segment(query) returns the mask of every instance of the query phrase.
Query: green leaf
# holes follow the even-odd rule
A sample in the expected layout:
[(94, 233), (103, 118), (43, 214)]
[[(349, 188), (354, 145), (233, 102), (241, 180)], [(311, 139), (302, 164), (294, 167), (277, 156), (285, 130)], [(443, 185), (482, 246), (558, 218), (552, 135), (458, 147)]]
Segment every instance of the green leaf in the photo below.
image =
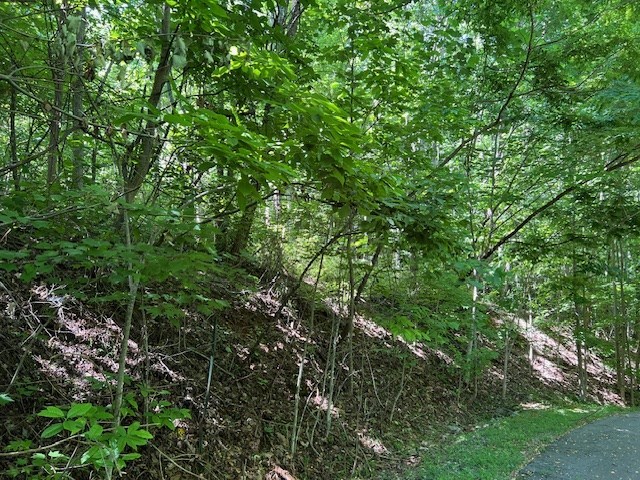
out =
[(0, 406), (5, 405), (14, 401), (8, 394), (4, 393), (3, 393), (1, 394), (0, 395)]
[(81, 457), (80, 463), (85, 464), (89, 462), (94, 462), (103, 458), (104, 458), (103, 447), (96, 445), (88, 449)]
[(84, 427), (86, 423), (86, 419), (81, 418), (76, 420), (64, 420), (63, 425), (64, 429), (68, 431), (72, 434), (75, 434), (81, 431)]
[(84, 403), (82, 404), (73, 404), (67, 413), (67, 418), (74, 418), (86, 415), (93, 407), (93, 405), (89, 403)]
[(8, 443), (8, 445), (3, 449), (8, 452), (17, 451), (22, 451), (30, 449), (33, 443), (31, 440), (26, 439), (17, 439), (19, 440), (14, 440)]
[(49, 406), (44, 409), (37, 414), (39, 416), (49, 418), (63, 418), (66, 416), (65, 415), (64, 411), (59, 408), (55, 406)]
[(190, 126), (194, 123), (194, 119), (193, 115), (185, 114), (164, 114), (164, 121), (168, 123), (186, 126)]
[(129, 461), (137, 459), (141, 457), (141, 454), (137, 453), (128, 453), (120, 456), (121, 459), (125, 461)]
[(98, 440), (103, 433), (104, 430), (102, 426), (98, 424), (95, 424), (91, 426), (91, 427), (84, 435), (87, 439), (95, 441)]
[(133, 422), (129, 427), (127, 432), (129, 435), (133, 435), (142, 438), (147, 439), (151, 439), (154, 437), (151, 433), (144, 429), (140, 429), (140, 423), (138, 422)]
[(68, 456), (56, 450), (57, 451), (49, 451), (47, 455), (52, 459), (57, 460), (64, 459), (68, 459)]
[(42, 432), (41, 437), (42, 438), (50, 438), (58, 434), (63, 431), (64, 427), (62, 423), (56, 423), (49, 426)]
[(139, 406), (134, 397), (132, 396), (134, 395), (127, 395), (125, 398), (126, 402), (136, 411), (140, 410), (139, 409)]

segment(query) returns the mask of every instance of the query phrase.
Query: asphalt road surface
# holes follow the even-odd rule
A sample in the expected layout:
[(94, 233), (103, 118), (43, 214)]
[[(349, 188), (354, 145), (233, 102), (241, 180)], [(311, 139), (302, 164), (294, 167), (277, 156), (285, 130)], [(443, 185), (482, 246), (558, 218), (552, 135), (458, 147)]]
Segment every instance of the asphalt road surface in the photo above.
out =
[(530, 463), (520, 471), (516, 478), (520, 480), (592, 480), (596, 479), (617, 480), (640, 480), (640, 413), (636, 412), (604, 418), (572, 431), (552, 444)]

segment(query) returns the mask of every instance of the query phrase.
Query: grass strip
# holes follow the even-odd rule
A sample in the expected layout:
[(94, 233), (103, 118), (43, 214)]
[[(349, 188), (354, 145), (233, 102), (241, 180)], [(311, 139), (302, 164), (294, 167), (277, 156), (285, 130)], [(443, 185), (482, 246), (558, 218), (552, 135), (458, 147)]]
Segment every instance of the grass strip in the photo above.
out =
[(496, 419), (477, 427), (474, 431), (460, 435), (455, 441), (423, 459), (423, 464), (405, 479), (418, 480), (497, 480), (514, 478), (514, 474), (546, 446), (570, 430), (591, 421), (628, 410), (620, 407), (595, 405), (575, 404), (560, 406), (552, 406), (535, 404), (526, 406), (512, 416)]

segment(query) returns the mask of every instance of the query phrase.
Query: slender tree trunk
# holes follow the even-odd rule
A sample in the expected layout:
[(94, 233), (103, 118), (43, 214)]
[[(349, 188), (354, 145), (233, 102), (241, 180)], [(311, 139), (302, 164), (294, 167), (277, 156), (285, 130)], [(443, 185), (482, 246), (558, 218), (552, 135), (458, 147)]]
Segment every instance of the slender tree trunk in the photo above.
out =
[(503, 370), (502, 393), (502, 400), (506, 401), (508, 382), (508, 369), (510, 357), (511, 349), (511, 344), (510, 331), (507, 327), (505, 334), (504, 360), (503, 365)]
[(354, 300), (354, 304), (358, 304), (361, 300), (362, 296), (371, 276), (372, 273), (377, 265), (381, 253), (384, 247), (384, 243), (383, 239), (380, 239), (373, 256), (370, 264), (360, 282), (358, 286)]
[[(61, 110), (63, 106), (64, 86), (64, 59), (62, 53), (50, 50), (51, 66), (51, 74), (54, 87), (54, 92), (53, 105), (45, 104), (45, 109), (50, 109), (48, 159), (47, 180), (47, 184), (49, 188), (57, 181), (61, 163), (60, 141), (61, 121)], [(60, 35), (60, 28), (58, 28), (58, 35)]]
[(325, 419), (325, 439), (329, 438), (332, 423), (332, 419), (335, 385), (335, 372), (336, 366), (337, 348), (339, 337), (339, 327), (340, 321), (338, 315), (333, 315), (332, 320), (332, 331), (330, 341), (330, 346), (326, 370), (328, 378), (328, 390), (325, 394), (327, 399), (327, 407)]
[(72, 112), (75, 118), (73, 128), (74, 133), (72, 153), (73, 159), (73, 184), (74, 188), (79, 189), (83, 188), (84, 164), (84, 133), (83, 131), (86, 127), (81, 120), (84, 115), (83, 107), (84, 91), (83, 71), (84, 63), (84, 44), (86, 17), (86, 7), (83, 7), (80, 13), (80, 21), (78, 27), (76, 52), (74, 59), (73, 79), (71, 87), (72, 103)]
[(478, 377), (478, 358), (477, 354), (478, 342), (478, 328), (477, 305), (479, 297), (479, 291), (477, 285), (479, 280), (477, 271), (474, 268), (473, 275), (472, 297), (471, 320), (471, 335), (467, 346), (466, 363), (463, 373), (464, 383), (469, 386), (473, 381), (473, 392), (472, 401), (477, 398), (478, 388), (477, 375)]
[[(622, 400), (625, 401), (625, 376), (624, 367), (625, 363), (624, 358), (624, 346), (622, 330), (618, 283), (617, 275), (612, 275), (611, 288), (612, 286), (612, 313), (614, 325), (614, 337), (615, 355), (616, 377), (618, 392)], [(611, 271), (615, 272), (617, 268), (617, 252), (615, 238), (610, 241), (610, 263)]]
[(576, 351), (579, 389), (579, 395), (582, 400), (586, 397), (586, 370), (584, 358), (583, 343), (583, 339), (584, 331), (582, 323), (582, 308), (579, 306), (574, 297), (574, 335)]
[(237, 225), (233, 234), (234, 235), (229, 253), (237, 256), (245, 250), (248, 245), (258, 206), (258, 203), (253, 203), (245, 208)]
[[(294, 409), (292, 435), (290, 441), (290, 450), (292, 457), (296, 454), (299, 432), (299, 410), (301, 399), (302, 384), (304, 369), (304, 365), (306, 361), (308, 350), (310, 346), (308, 342), (305, 342), (302, 357), (300, 361), (296, 385), (296, 389), (294, 403)], [(309, 322), (309, 334), (311, 338), (315, 330), (315, 298), (317, 293), (317, 289), (323, 267), (324, 259), (324, 253), (320, 259), (318, 270), (314, 283), (313, 300), (311, 304), (311, 308)]]
[[(115, 398), (113, 404), (114, 428), (120, 427), (121, 417), (121, 410), (123, 397), (126, 366), (126, 360), (128, 352), (128, 345), (139, 284), (139, 278), (134, 277), (131, 272), (128, 276), (129, 295), (120, 348)], [(132, 242), (128, 211), (125, 205), (123, 208), (125, 238), (127, 250), (132, 253)], [(129, 260), (129, 270), (133, 272), (133, 264)]]
[[(620, 322), (619, 326), (622, 357), (621, 361), (622, 365), (622, 380), (624, 389), (623, 393), (626, 393), (626, 383), (627, 371), (630, 370), (630, 361), (629, 328), (629, 321), (627, 313), (626, 291), (625, 286), (626, 273), (625, 250), (624, 241), (620, 238), (618, 241), (618, 255), (620, 306), (619, 313)], [(632, 400), (633, 405), (633, 391), (631, 391)]]
[[(128, 202), (133, 202), (145, 179), (152, 165), (159, 140), (156, 137), (158, 122), (153, 119), (147, 122), (143, 132), (129, 148), (123, 163), (123, 172), (125, 176), (126, 188), (125, 194)], [(159, 34), (162, 46), (159, 63), (154, 75), (154, 79), (148, 102), (154, 108), (158, 107), (165, 86), (169, 79), (171, 68), (171, 51), (173, 40), (170, 29), (171, 23), (171, 7), (165, 2), (162, 22)]]
[(15, 88), (11, 85), (10, 110), (9, 120), (10, 126), (10, 136), (9, 140), (10, 148), (10, 161), (13, 166), (12, 173), (14, 188), (17, 192), (20, 188), (20, 168), (18, 160), (17, 147), (16, 122), (17, 100), (17, 93)]
[[(526, 318), (527, 332), (529, 333), (533, 328), (533, 310), (531, 290), (531, 286), (529, 282), (525, 279), (525, 288), (527, 299), (527, 320)], [(535, 354), (532, 340), (528, 344), (527, 359), (528, 357), (529, 367), (530, 371), (533, 372), (533, 367), (535, 359)]]
[(347, 238), (346, 250), (348, 267), (348, 279), (349, 297), (347, 325), (347, 343), (349, 363), (349, 392), (352, 397), (354, 392), (353, 383), (354, 370), (353, 351), (354, 321), (355, 317), (355, 281), (353, 257), (353, 221), (355, 214), (355, 210), (350, 213), (349, 234)]
[(91, 183), (94, 184), (96, 183), (98, 166), (97, 167), (98, 147), (98, 141), (94, 139), (94, 144), (92, 149), (91, 160)]

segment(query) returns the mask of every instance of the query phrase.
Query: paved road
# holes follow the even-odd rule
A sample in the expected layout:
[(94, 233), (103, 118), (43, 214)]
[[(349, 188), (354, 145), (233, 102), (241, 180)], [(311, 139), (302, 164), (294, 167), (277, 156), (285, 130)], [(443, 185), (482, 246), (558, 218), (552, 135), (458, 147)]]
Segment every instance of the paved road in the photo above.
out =
[(556, 441), (524, 468), (520, 472), (516, 478), (523, 480), (593, 480), (597, 479), (616, 480), (640, 480), (640, 413), (635, 412), (602, 419), (575, 430)]

